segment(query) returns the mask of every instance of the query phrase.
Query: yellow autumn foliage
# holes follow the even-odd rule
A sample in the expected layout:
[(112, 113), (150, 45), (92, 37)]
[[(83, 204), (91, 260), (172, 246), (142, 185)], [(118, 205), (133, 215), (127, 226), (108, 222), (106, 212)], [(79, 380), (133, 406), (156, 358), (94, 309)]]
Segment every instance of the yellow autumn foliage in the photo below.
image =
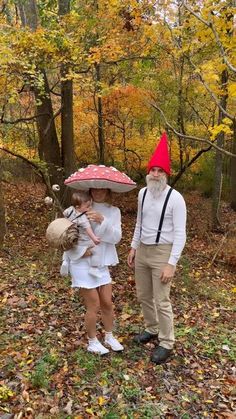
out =
[(232, 128), (228, 127), (230, 126), (226, 124), (221, 123), (223, 124), (216, 125), (210, 128), (209, 129), (211, 140), (214, 140), (217, 136), (218, 135), (222, 132), (229, 135), (233, 133), (233, 132)]

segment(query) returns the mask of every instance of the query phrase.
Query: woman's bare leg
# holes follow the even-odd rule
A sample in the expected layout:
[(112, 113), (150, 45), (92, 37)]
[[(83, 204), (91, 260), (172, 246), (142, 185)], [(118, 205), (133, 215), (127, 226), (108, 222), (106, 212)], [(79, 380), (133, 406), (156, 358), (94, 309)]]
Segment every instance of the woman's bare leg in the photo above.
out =
[(108, 284), (101, 286), (98, 288), (98, 292), (100, 300), (101, 314), (104, 327), (106, 331), (107, 332), (111, 332), (113, 328), (113, 324), (114, 316), (112, 300), (112, 286), (111, 284)]
[(100, 308), (100, 301), (99, 296), (98, 289), (89, 289), (81, 288), (80, 292), (84, 300), (84, 303), (86, 308), (85, 321), (85, 325), (87, 332), (89, 338), (95, 338), (96, 336), (96, 329), (97, 315)]
[(120, 343), (113, 335), (112, 330), (113, 332), (113, 323), (114, 317), (112, 299), (112, 288), (111, 284), (109, 284), (99, 287), (100, 304), (103, 323), (105, 330), (105, 345), (111, 347), (112, 350), (117, 351), (122, 351), (124, 348)]

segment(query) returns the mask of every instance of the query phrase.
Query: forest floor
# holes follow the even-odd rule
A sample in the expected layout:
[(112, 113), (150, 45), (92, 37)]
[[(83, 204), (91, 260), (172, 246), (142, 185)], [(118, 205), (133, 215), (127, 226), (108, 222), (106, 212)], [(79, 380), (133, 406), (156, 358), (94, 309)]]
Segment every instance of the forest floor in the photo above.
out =
[[(8, 230), (4, 247), (0, 254), (1, 289), (2, 293), (1, 307), (2, 311), (1, 326), (0, 419), (38, 418), (55, 419), (87, 419), (96, 417), (108, 419), (165, 418), (199, 419), (206, 418), (235, 418), (234, 403), (236, 399), (236, 373), (235, 360), (236, 356), (234, 318), (236, 285), (235, 280), (235, 237), (230, 236), (224, 241), (224, 233), (211, 233), (210, 228), (210, 201), (195, 192), (185, 195), (188, 208), (188, 241), (180, 261), (172, 289), (172, 297), (176, 329), (176, 344), (174, 354), (167, 364), (158, 367), (150, 362), (150, 355), (154, 345), (136, 346), (131, 337), (142, 329), (142, 318), (135, 294), (134, 273), (127, 266), (126, 261), (135, 222), (137, 191), (118, 198), (123, 217), (123, 238), (118, 248), (120, 264), (112, 269), (113, 287), (113, 297), (116, 315), (116, 332), (125, 347), (124, 353), (110, 353), (105, 358), (86, 353), (86, 336), (83, 323), (84, 311), (79, 294), (70, 288), (70, 280), (61, 278), (59, 272), (61, 255), (48, 248), (45, 238), (46, 227), (55, 215), (53, 210), (48, 210), (44, 204), (44, 187), (39, 184), (20, 183), (16, 185), (4, 184)], [(224, 203), (221, 210), (224, 231), (236, 220), (236, 214)]]

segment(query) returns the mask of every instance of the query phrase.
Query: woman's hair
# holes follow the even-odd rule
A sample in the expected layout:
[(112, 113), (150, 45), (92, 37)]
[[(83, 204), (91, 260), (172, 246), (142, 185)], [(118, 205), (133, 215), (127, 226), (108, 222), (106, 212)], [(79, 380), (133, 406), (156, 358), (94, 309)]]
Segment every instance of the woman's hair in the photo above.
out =
[(92, 201), (92, 198), (89, 192), (90, 191), (78, 191), (73, 193), (71, 199), (71, 203), (74, 207), (78, 206), (82, 206), (80, 205), (89, 201)]
[(107, 191), (106, 202), (108, 205), (112, 205), (112, 192), (109, 188)]

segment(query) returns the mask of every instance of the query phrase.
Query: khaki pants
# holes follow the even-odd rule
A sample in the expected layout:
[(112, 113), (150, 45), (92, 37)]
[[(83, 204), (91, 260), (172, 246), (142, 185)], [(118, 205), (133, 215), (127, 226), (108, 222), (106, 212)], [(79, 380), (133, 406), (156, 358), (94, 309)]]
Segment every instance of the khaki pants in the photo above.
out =
[(167, 349), (173, 349), (174, 339), (173, 314), (170, 299), (170, 283), (165, 284), (160, 281), (160, 275), (163, 268), (168, 262), (172, 246), (168, 244), (150, 245), (146, 245), (141, 243), (139, 247), (136, 251), (135, 262), (135, 276), (137, 296), (138, 300), (141, 304), (143, 314), (145, 323), (145, 330), (153, 334), (158, 334), (159, 341), (161, 346)]

